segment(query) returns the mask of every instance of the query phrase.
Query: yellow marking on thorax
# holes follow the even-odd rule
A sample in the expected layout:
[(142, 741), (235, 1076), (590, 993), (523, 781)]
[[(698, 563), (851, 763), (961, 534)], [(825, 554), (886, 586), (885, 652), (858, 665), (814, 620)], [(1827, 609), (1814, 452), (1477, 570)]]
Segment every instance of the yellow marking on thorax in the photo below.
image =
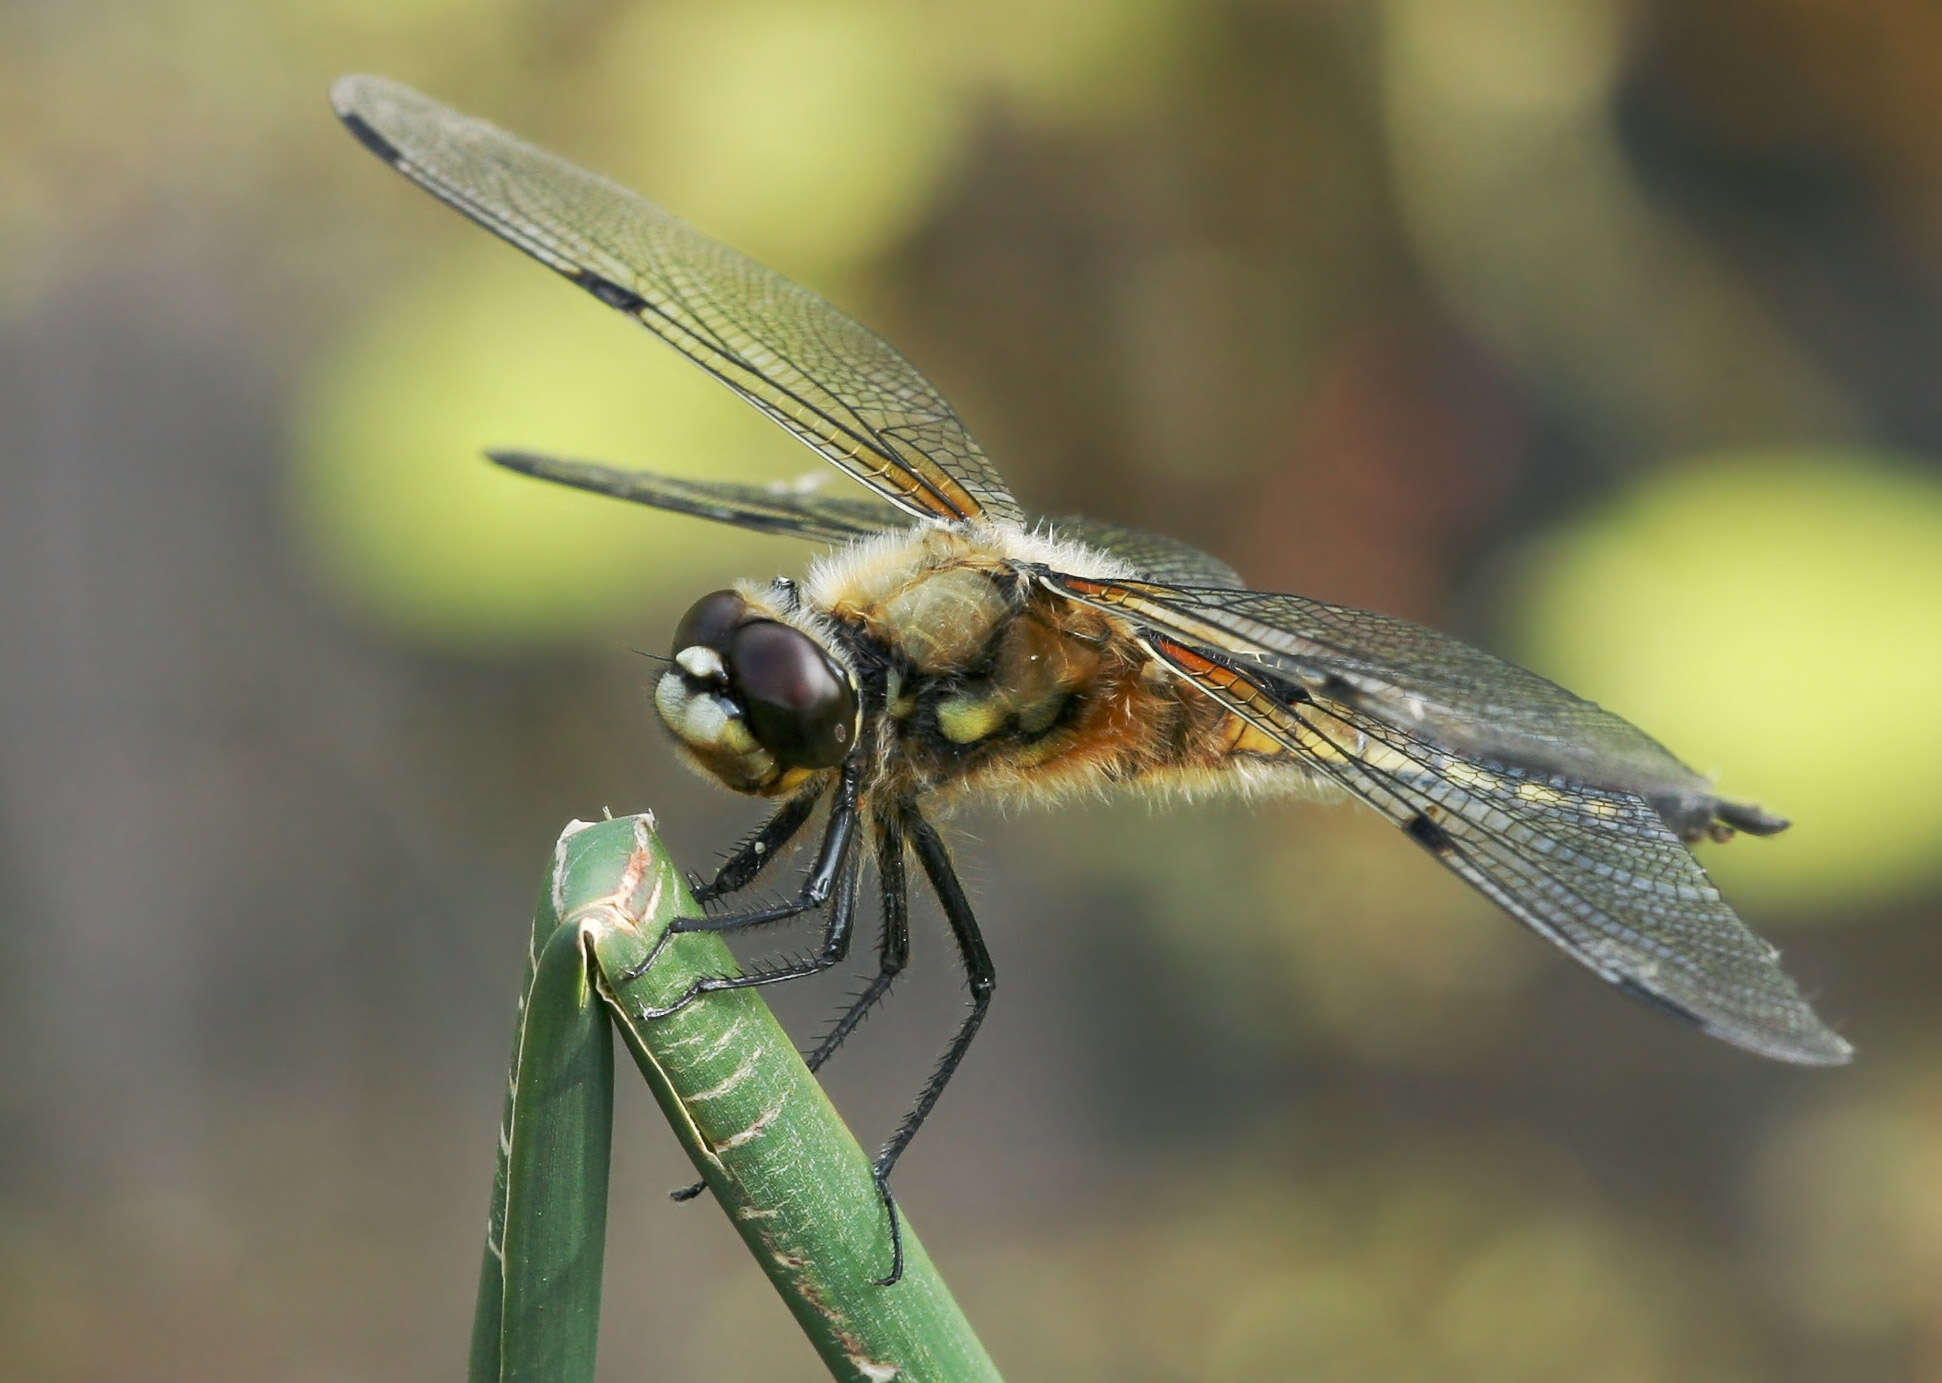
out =
[(947, 739), (959, 745), (971, 745), (989, 738), (1001, 729), (1012, 708), (1005, 700), (995, 695), (976, 696), (960, 695), (939, 703), (936, 711), (938, 727)]

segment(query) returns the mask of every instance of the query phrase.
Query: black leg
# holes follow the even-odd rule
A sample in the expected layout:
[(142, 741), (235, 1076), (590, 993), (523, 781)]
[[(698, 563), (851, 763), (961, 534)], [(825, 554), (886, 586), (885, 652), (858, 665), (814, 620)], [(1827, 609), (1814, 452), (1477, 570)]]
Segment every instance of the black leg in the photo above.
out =
[[(971, 1007), (910, 1109), (872, 1163), (873, 1177), (888, 1220), (892, 1254), (890, 1270), (878, 1283), (889, 1287), (901, 1279), (904, 1267), (901, 1224), (889, 1178), (893, 1168), (935, 1106), (967, 1052), (987, 1013), (996, 975), (975, 918), (942, 839), (912, 806), (904, 805), (897, 816), (879, 825), (877, 855), (884, 915), (878, 974), (841, 1015), (806, 1062), (815, 1071), (836, 1051), (886, 993), (908, 959), (909, 943), (904, 848), (914, 849), (951, 928), (970, 989)], [(859, 774), (848, 770), (840, 782), (817, 861), (796, 900), (715, 919), (681, 919), (668, 931), (726, 931), (783, 920), (820, 906), (834, 891), (836, 900), (820, 951), (797, 962), (745, 974), (702, 979), (667, 1009), (643, 1011), (644, 1019), (666, 1016), (708, 991), (774, 983), (811, 974), (836, 964), (848, 953), (860, 860), (851, 851), (858, 812)], [(703, 1187), (698, 1184), (673, 1193), (676, 1200), (692, 1199)], [(646, 970), (652, 956), (623, 979)], [(729, 864), (749, 853), (745, 846)], [(750, 841), (767, 837), (770, 826)]]
[[(822, 947), (817, 955), (792, 964), (713, 980), (702, 980), (675, 1008), (690, 1001), (697, 993), (771, 983), (812, 974), (840, 962), (849, 952), (861, 859), (853, 859), (839, 878)], [(671, 1199), (681, 1203), (694, 1199), (706, 1189), (706, 1181), (697, 1181), (670, 1193)], [(675, 1010), (645, 1010), (644, 1016), (654, 1018)], [(812, 1061), (809, 1068), (813, 1071), (817, 1063)]]
[[(646, 972), (675, 935), (690, 932), (724, 932), (784, 921), (820, 907), (828, 900), (843, 871), (856, 867), (852, 849), (857, 821), (861, 768), (851, 764), (843, 770), (816, 860), (795, 898), (753, 909), (711, 918), (676, 918), (647, 957), (620, 974), (617, 982), (625, 985)], [(735, 986), (712, 981), (697, 981), (684, 996), (665, 1009), (643, 1010), (643, 1018), (663, 1017), (673, 1013), (707, 990)], [(755, 979), (747, 982), (768, 983), (769, 979)], [(719, 977), (724, 980), (744, 977)]]
[(852, 937), (860, 859), (853, 851), (847, 855), (836, 881), (822, 942), (817, 951), (788, 961), (753, 964), (734, 974), (702, 977), (694, 981), (683, 995), (665, 1008), (642, 1007), (637, 1015), (646, 1021), (667, 1017), (687, 1006), (702, 994), (774, 984), (813, 975), (840, 963), (847, 957)]
[(784, 804), (765, 824), (736, 848), (724, 861), (711, 882), (695, 885), (692, 890), (696, 901), (704, 903), (746, 887), (798, 832), (812, 814), (827, 787), (826, 781), (819, 780)]
[(910, 842), (938, 898), (956, 941), (970, 990), (971, 1007), (909, 1112), (879, 1153), (873, 1165), (875, 1181), (889, 1220), (893, 1266), (878, 1285), (891, 1286), (903, 1275), (903, 1252), (900, 1223), (889, 1179), (893, 1167), (929, 1115), (968, 1050), (986, 1014), (995, 984), (995, 972), (979, 929), (941, 838), (913, 807), (905, 807), (904, 818)]
[(887, 994), (892, 984), (909, 959), (909, 935), (906, 880), (904, 866), (905, 838), (900, 820), (879, 821), (876, 854), (882, 911), (882, 924), (878, 972), (832, 1024), (813, 1051), (805, 1057), (810, 1071), (817, 1071), (851, 1035), (869, 1013)]

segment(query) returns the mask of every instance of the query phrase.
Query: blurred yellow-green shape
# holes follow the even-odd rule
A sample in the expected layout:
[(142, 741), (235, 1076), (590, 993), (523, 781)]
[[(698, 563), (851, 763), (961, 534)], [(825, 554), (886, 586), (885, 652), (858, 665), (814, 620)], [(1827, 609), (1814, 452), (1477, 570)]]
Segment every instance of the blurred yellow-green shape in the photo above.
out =
[[(656, 589), (692, 590), (698, 563), (723, 577), (741, 572), (763, 540), (722, 526), (672, 517), (504, 472), (481, 455), (486, 447), (518, 447), (603, 460), (621, 466), (760, 481), (812, 473), (823, 463), (646, 333), (521, 257), (481, 237), (480, 251), (379, 302), (315, 367), (299, 412), (294, 441), (293, 518), (327, 587), (344, 602), (411, 637), (459, 645), (573, 640), (651, 602)], [(427, 200), (426, 215), (451, 220), (454, 234), (476, 233)], [(393, 178), (386, 188), (402, 197), (422, 194)]]
[(806, 7), (789, 0), (691, 0), (635, 10), (612, 26), (579, 83), (590, 107), (609, 113), (591, 134), (624, 131), (605, 151), (577, 145), (557, 152), (628, 184), (706, 232), (794, 277), (811, 267), (855, 264), (883, 252), (917, 225), (961, 155), (968, 130), (966, 92), (939, 77), (935, 16), (892, 0), (840, 0)]
[(1904, 894), (1937, 877), (1942, 834), (1933, 806), (1942, 734), (1942, 485), (1863, 451), (1728, 454), (1659, 474), (1608, 511), (1545, 537), (1531, 552), (1520, 582), (1524, 661), (1640, 724), (1732, 797), (1755, 800), (1796, 822), (1781, 838), (1703, 851), (1706, 864), (1737, 899), (1823, 908)]
[(809, 7), (790, 0), (677, 0), (630, 11), (610, 24), (575, 88), (586, 109), (606, 112), (599, 122), (583, 121), (590, 137), (621, 130), (602, 150), (576, 145), (571, 156), (639, 188), (707, 231), (750, 253), (796, 266), (853, 264), (883, 252), (917, 226), (966, 152), (979, 113), (1005, 101), (1030, 120), (1081, 127), (1108, 124), (1160, 101), (1181, 52), (1196, 33), (1184, 0), (1132, 0), (1107, 6), (1080, 1), (924, 8), (890, 0), (829, 0)]
[(975, 91), (999, 91), (1028, 121), (1082, 131), (1100, 129), (1162, 107), (1172, 94), (1177, 69), (1206, 35), (1190, 0), (1119, 0), (1109, 5), (1086, 0), (989, 0), (985, 4), (959, 7), (952, 16), (956, 29), (949, 56), (962, 82)]

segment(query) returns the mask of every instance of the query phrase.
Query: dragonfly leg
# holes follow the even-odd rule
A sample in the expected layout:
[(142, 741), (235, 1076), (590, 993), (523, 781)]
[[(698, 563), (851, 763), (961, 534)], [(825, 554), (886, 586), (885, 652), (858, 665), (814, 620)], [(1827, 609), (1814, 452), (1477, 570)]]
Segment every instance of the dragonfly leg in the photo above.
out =
[[(696, 980), (683, 995), (666, 1007), (642, 1009), (638, 1016), (646, 1020), (669, 1016), (708, 991), (771, 983), (828, 968), (846, 954), (854, 897), (854, 876), (859, 862), (853, 850), (858, 816), (860, 769), (847, 768), (838, 786), (818, 855), (795, 898), (718, 917), (676, 918), (647, 957), (619, 975), (618, 982), (624, 984), (645, 974), (674, 935), (695, 932), (728, 932), (785, 921), (823, 906), (847, 876), (850, 907), (832, 909), (822, 948), (816, 956), (790, 965), (766, 968), (737, 975), (706, 977)], [(746, 849), (731, 857), (730, 864), (751, 855)], [(750, 845), (768, 835), (767, 827), (752, 840)]]
[[(894, 979), (906, 965), (909, 953), (908, 907), (904, 863), (905, 840), (900, 822), (893, 819), (879, 823), (876, 853), (883, 921), (879, 946), (879, 969), (870, 982), (856, 995), (805, 1059), (811, 1073), (819, 1069), (836, 1051), (889, 990)], [(670, 1193), (675, 1201), (688, 1201), (700, 1195), (706, 1183), (698, 1181)]]
[(957, 946), (970, 991), (970, 1008), (913, 1105), (873, 1162), (873, 1175), (888, 1218), (892, 1252), (891, 1269), (878, 1285), (892, 1286), (901, 1278), (904, 1265), (901, 1226), (889, 1179), (893, 1168), (928, 1116), (966, 1054), (985, 1017), (995, 985), (995, 971), (977, 923), (941, 838), (913, 807), (905, 807), (904, 820), (910, 843), (938, 898)]
[(826, 782), (819, 780), (784, 804), (769, 820), (726, 857), (711, 882), (693, 882), (692, 891), (696, 901), (704, 904), (746, 887), (800, 830), (810, 817), (826, 788)]
[(906, 844), (901, 823), (893, 819), (881, 822), (876, 844), (876, 857), (882, 912), (878, 971), (864, 988), (852, 998), (805, 1060), (812, 1073), (820, 1069), (886, 995), (908, 961), (910, 943), (904, 855)]

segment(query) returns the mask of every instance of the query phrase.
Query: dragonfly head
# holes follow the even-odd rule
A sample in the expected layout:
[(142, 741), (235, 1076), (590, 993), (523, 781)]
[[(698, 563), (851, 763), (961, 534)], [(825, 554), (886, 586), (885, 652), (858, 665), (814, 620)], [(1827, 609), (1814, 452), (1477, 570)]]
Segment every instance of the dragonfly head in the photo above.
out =
[(672, 643), (673, 660), (654, 690), (655, 707), (684, 750), (703, 770), (735, 791), (759, 795), (786, 794), (818, 771), (839, 766), (855, 748), (860, 732), (859, 700), (852, 675), (812, 634), (732, 588), (703, 596), (678, 623)]

